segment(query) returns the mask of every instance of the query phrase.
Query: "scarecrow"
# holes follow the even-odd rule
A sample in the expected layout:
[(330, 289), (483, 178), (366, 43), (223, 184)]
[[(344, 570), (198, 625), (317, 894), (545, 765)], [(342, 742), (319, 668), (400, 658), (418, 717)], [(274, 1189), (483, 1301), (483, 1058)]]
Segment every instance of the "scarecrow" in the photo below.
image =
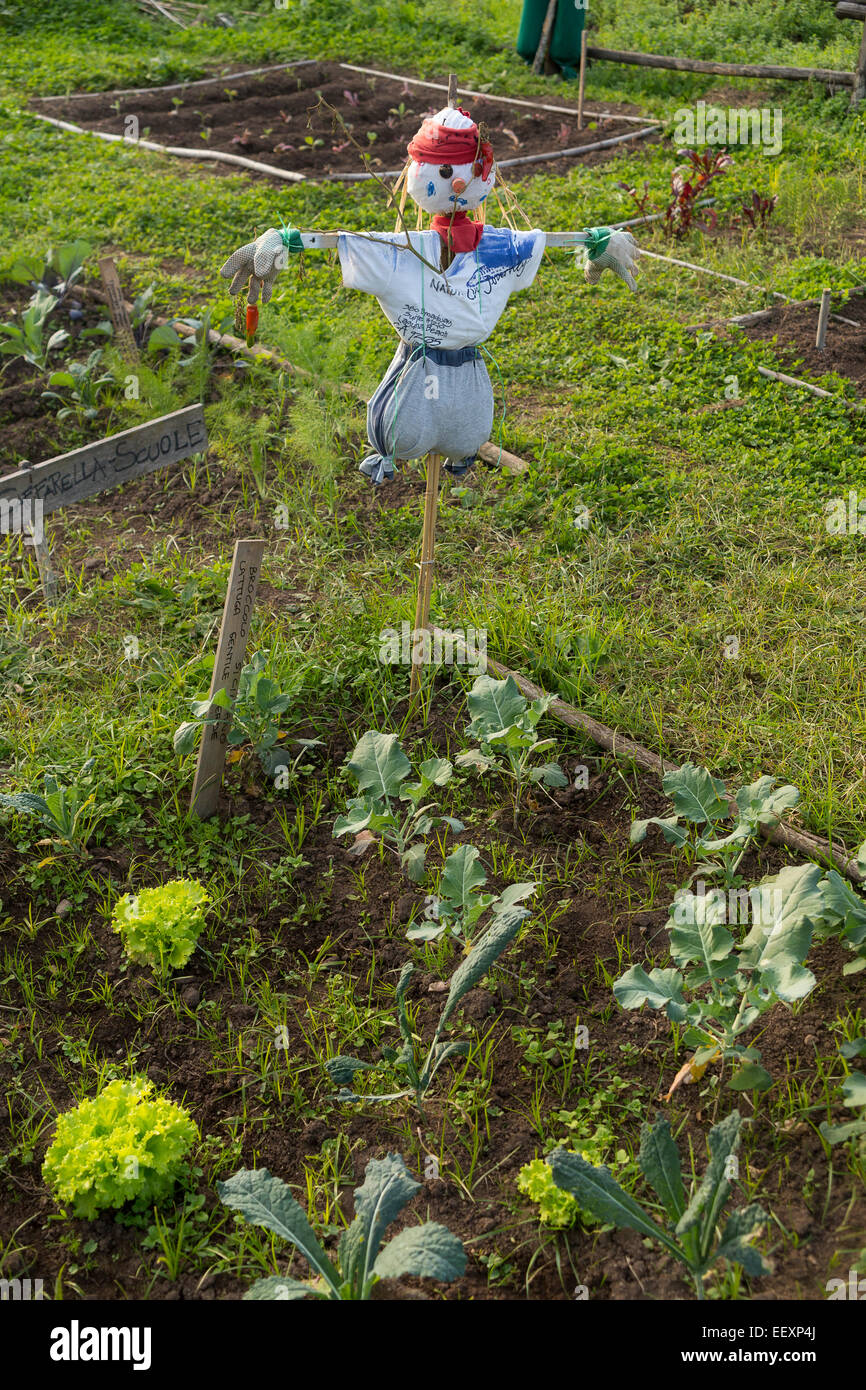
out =
[(368, 404), (367, 431), (371, 449), (359, 469), (376, 484), (393, 478), (396, 459), (445, 458), (445, 467), (456, 476), (466, 472), (491, 431), (494, 415), (493, 389), (482, 354), (511, 294), (531, 287), (546, 246), (586, 248), (585, 280), (594, 285), (608, 267), (634, 290), (638, 249), (631, 233), (600, 227), (565, 233), (493, 227), (483, 221), (484, 204), (495, 184), (496, 172), (492, 148), (466, 110), (450, 104), (424, 123), (408, 147), (409, 161), (403, 173), (401, 213), (406, 197), (432, 216), (430, 230), (327, 234), (271, 229), (234, 252), (220, 269), (235, 296), (249, 279), (247, 321), (249, 342), (258, 323), (258, 301), (269, 303), (277, 275), (293, 252), (337, 247), (345, 286), (373, 294), (401, 340), (390, 366)]

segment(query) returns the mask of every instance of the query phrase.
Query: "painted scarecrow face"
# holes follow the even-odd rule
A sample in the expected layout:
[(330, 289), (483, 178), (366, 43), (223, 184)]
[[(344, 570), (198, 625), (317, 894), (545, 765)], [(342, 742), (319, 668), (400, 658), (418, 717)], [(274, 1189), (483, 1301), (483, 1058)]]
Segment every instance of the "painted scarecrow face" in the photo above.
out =
[(477, 126), (464, 111), (453, 108), (445, 108), (423, 123), (421, 130), (408, 147), (411, 161), (407, 176), (407, 195), (425, 211), (432, 214), (446, 215), (456, 211), (466, 213), (480, 206), (495, 183), (495, 170), (491, 146), (480, 141)]

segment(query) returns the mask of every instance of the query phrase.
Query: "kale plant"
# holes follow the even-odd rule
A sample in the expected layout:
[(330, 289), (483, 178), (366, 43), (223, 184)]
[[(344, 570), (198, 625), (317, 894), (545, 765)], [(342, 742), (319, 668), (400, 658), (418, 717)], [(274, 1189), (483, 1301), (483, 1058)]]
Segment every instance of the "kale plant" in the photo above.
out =
[(461, 1241), (444, 1226), (431, 1222), (406, 1227), (383, 1246), (385, 1231), (422, 1186), (410, 1174), (401, 1156), (391, 1152), (383, 1159), (372, 1159), (367, 1165), (363, 1184), (354, 1191), (355, 1218), (340, 1237), (334, 1259), (328, 1257), (302, 1208), (291, 1194), (288, 1185), (265, 1169), (241, 1169), (227, 1181), (216, 1184), (221, 1201), (256, 1226), (262, 1227), (288, 1242), (303, 1256), (315, 1278), (307, 1282), (275, 1274), (259, 1280), (243, 1295), (246, 1300), (298, 1300), (309, 1296), (330, 1301), (368, 1300), (377, 1282), (409, 1275), (449, 1282), (465, 1273), (466, 1255)]
[(511, 909), (497, 917), (452, 976), (448, 996), (432, 1041), (426, 1050), (413, 1030), (404, 998), (415, 969), (411, 962), (404, 965), (396, 987), (397, 1023), (403, 1046), (399, 1051), (390, 1047), (382, 1047), (382, 1060), (375, 1063), (366, 1062), (352, 1056), (337, 1056), (324, 1063), (332, 1082), (345, 1088), (351, 1085), (357, 1073), (389, 1071), (403, 1078), (404, 1087), (386, 1094), (360, 1095), (348, 1089), (341, 1090), (336, 1099), (351, 1102), (384, 1102), (413, 1097), (419, 1110), (440, 1066), (451, 1056), (468, 1054), (470, 1044), (465, 1040), (443, 1040), (443, 1034), (459, 1003), (466, 993), (477, 985), (516, 935), (524, 915), (520, 909)]
[(712, 1128), (708, 1137), (710, 1160), (701, 1184), (693, 1183), (688, 1197), (682, 1179), (679, 1154), (666, 1119), (641, 1126), (640, 1168), (664, 1208), (667, 1220), (662, 1226), (618, 1184), (606, 1167), (595, 1167), (579, 1154), (558, 1149), (547, 1158), (556, 1184), (603, 1223), (634, 1230), (657, 1243), (690, 1273), (699, 1301), (705, 1299), (703, 1278), (721, 1258), (738, 1265), (751, 1277), (769, 1274), (772, 1270), (753, 1243), (768, 1218), (756, 1203), (730, 1212), (723, 1229), (719, 1229), (731, 1189), (731, 1174), (736, 1172), (736, 1151), (740, 1142), (741, 1116), (736, 1110)]

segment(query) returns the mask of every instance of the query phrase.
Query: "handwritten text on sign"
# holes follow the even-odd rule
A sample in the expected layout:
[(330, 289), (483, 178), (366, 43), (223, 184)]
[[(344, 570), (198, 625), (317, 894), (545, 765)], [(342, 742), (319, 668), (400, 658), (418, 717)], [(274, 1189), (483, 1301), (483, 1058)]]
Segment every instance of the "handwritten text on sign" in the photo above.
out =
[(207, 438), (202, 407), (197, 404), (88, 445), (70, 453), (33, 466), (25, 466), (0, 479), (0, 497), (34, 498), (42, 501), (46, 513), (141, 476), (206, 449)]

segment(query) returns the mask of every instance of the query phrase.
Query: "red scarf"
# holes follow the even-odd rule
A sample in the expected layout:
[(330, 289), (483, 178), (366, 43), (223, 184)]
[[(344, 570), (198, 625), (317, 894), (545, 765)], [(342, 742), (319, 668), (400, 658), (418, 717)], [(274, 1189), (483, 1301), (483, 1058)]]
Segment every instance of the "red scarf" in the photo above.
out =
[(465, 211), (458, 211), (453, 214), (436, 214), (431, 221), (431, 226), (441, 237), (445, 245), (455, 254), (460, 254), (475, 251), (484, 232), (484, 223), (471, 220)]

